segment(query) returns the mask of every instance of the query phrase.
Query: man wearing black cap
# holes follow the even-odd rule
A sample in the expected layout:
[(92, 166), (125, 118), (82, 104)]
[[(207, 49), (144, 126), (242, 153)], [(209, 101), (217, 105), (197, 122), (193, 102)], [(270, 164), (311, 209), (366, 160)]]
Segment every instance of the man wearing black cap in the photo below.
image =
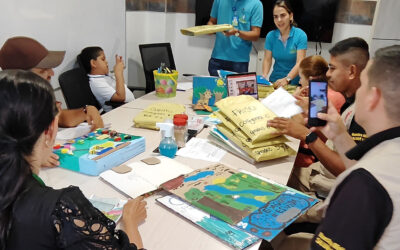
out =
[[(48, 51), (44, 46), (34, 39), (26, 37), (15, 37), (8, 39), (0, 50), (0, 66), (3, 70), (8, 69), (14, 69), (29, 70), (49, 81), (54, 74), (53, 68), (59, 66), (64, 59), (65, 51)], [(102, 119), (96, 107), (87, 105), (85, 108), (66, 110), (62, 109), (58, 104), (60, 110), (59, 121), (59, 127), (74, 127), (85, 121), (92, 125), (92, 129), (98, 128), (104, 126)], [(55, 166), (59, 165), (58, 156), (53, 154), (46, 166)]]

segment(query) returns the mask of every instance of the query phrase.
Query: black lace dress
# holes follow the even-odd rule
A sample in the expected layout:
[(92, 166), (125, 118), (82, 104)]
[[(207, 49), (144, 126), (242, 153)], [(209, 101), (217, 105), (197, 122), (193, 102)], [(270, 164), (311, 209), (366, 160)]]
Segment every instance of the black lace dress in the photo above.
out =
[(70, 187), (58, 190), (53, 189), (42, 184), (32, 177), (27, 182), (25, 186), (25, 190), (16, 201), (13, 208), (13, 220), (12, 225), (7, 243), (7, 249), (137, 249), (134, 244), (130, 244), (127, 235), (121, 230), (115, 230), (115, 223), (106, 217), (87, 200), (78, 187)]

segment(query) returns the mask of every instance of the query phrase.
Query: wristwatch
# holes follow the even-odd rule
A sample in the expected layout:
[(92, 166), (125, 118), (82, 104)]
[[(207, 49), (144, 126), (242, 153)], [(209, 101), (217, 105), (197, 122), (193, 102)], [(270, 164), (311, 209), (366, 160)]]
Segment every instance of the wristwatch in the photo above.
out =
[(288, 83), (290, 83), (292, 79), (291, 78), (287, 76), (286, 79)]
[(235, 34), (236, 37), (239, 37), (240, 35), (240, 31), (238, 29), (237, 32)]
[(317, 140), (318, 136), (315, 132), (311, 132), (306, 136), (305, 141), (305, 142), (308, 146), (308, 144), (312, 143)]

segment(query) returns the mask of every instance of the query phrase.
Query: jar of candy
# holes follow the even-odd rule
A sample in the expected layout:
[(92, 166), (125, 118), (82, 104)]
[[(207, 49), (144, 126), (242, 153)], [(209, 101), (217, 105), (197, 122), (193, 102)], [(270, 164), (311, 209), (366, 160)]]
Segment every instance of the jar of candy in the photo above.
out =
[(174, 126), (174, 134), (175, 140), (179, 148), (180, 147), (184, 147), (186, 142), (187, 134), (187, 121), (186, 119), (178, 118), (174, 118), (173, 122)]

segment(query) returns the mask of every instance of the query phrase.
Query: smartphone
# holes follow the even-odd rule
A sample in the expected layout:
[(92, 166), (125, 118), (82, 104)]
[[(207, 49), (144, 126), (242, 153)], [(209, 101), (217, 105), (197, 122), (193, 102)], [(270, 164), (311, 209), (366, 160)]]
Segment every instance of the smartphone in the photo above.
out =
[(328, 85), (326, 81), (322, 80), (314, 79), (309, 82), (309, 106), (308, 125), (311, 126), (322, 126), (326, 125), (326, 121), (319, 119), (317, 116), (318, 113), (327, 113), (328, 101), (327, 95), (327, 91)]

